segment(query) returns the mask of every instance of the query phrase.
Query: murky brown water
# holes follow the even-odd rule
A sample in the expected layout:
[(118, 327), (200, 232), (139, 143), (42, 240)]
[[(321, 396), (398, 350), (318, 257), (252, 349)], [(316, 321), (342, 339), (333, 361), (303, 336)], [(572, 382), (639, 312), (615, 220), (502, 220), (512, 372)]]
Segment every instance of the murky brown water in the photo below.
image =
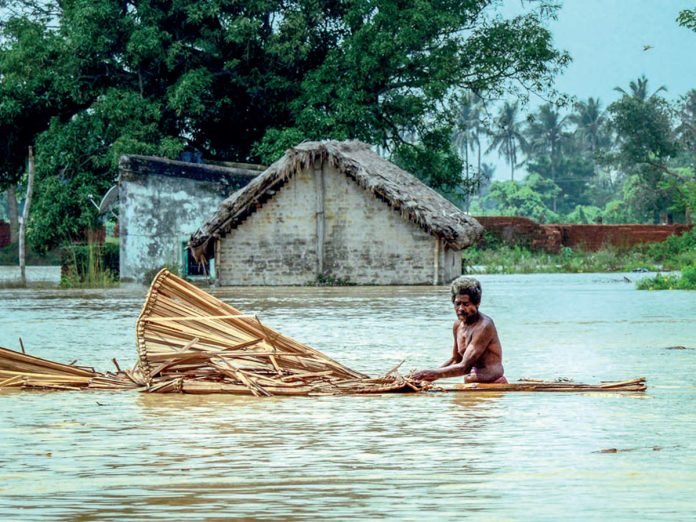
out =
[[(494, 396), (448, 395), (295, 398), (153, 395), (125, 392), (76, 393), (6, 392), (0, 394), (0, 520), (58, 520), (263, 518), (274, 519), (348, 518), (526, 520), (693, 520), (696, 489), (696, 292), (638, 292), (618, 274), (578, 275), (481, 276), (485, 291), (482, 309), (494, 317), (502, 337), (508, 377), (566, 377), (585, 382), (646, 376), (650, 387), (646, 395), (509, 393)], [(445, 288), (375, 288), (322, 289), (288, 288), (225, 289), (219, 296), (245, 311), (257, 313), (269, 324), (323, 351), (348, 366), (378, 375), (406, 358), (405, 369), (440, 364), (450, 351), (452, 314)], [(15, 348), (20, 335), (30, 353), (63, 361), (77, 359), (105, 371), (115, 355), (123, 365), (134, 363), (134, 325), (146, 290), (136, 287), (104, 291), (0, 290), (0, 345)], [(632, 450), (618, 453), (595, 453), (605, 447)]]

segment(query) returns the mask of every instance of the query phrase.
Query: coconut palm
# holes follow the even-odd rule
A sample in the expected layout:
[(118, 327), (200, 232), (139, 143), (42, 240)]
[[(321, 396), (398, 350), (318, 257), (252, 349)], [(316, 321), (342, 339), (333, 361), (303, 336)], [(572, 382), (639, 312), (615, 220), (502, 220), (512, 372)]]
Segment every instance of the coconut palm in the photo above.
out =
[(575, 104), (575, 112), (569, 116), (569, 121), (576, 125), (575, 135), (591, 154), (594, 156), (600, 147), (600, 144), (606, 140), (606, 134), (603, 132), (606, 119), (606, 111), (602, 109), (601, 102), (598, 98), (589, 97), (587, 101), (580, 101)]
[(660, 92), (664, 92), (668, 89), (664, 85), (660, 87), (648, 96), (648, 79), (643, 75), (634, 81), (630, 81), (629, 86), (629, 92), (620, 87), (615, 87), (614, 90), (621, 93), (625, 96), (630, 96), (640, 101), (646, 101), (654, 97)]
[(525, 130), (530, 150), (540, 154), (547, 155), (551, 158), (552, 163), (559, 159), (562, 153), (562, 147), (568, 136), (565, 130), (568, 120), (568, 116), (561, 116), (549, 103), (541, 106), (536, 114), (532, 116)]
[(499, 113), (495, 121), (495, 128), (489, 131), (491, 138), (491, 144), (486, 152), (497, 150), (499, 154), (503, 156), (506, 162), (510, 165), (511, 173), (511, 180), (514, 180), (514, 176), (515, 168), (521, 164), (518, 161), (518, 153), (523, 152), (526, 147), (526, 141), (521, 131), (521, 124), (518, 119), (519, 105), (517, 102), (511, 103), (505, 102), (501, 108)]
[(464, 178), (466, 182), (470, 177), (469, 151), (473, 146), (476, 121), (480, 118), (476, 101), (472, 93), (468, 93), (462, 96), (459, 104), (455, 131), (452, 138), (453, 143), (463, 158), (464, 162)]

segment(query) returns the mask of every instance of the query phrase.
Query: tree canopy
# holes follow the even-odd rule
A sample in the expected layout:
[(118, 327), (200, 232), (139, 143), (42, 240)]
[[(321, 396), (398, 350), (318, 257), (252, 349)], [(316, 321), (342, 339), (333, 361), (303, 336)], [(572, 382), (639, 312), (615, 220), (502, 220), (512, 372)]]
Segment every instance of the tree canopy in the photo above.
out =
[[(540, 91), (550, 90), (554, 74), (570, 60), (566, 54), (555, 49), (545, 22), (555, 11), (551, 1), (529, 2), (523, 15), (505, 19), (494, 0), (244, 0), (130, 0), (1, 0), (4, 15), (0, 23), (0, 129), (3, 152), (0, 162), (0, 183), (14, 183), (20, 178), (26, 146), (37, 146), (36, 220), (29, 231), (35, 246), (49, 247), (79, 234), (96, 216), (84, 193), (101, 193), (115, 178), (119, 153), (148, 153), (174, 157), (184, 150), (196, 150), (209, 159), (271, 162), (287, 147), (305, 139), (355, 138), (376, 144), (444, 191), (457, 185), (461, 165), (448, 139), (439, 141), (455, 124), (449, 102), (462, 90), (503, 94), (515, 85)], [(415, 140), (403, 138), (409, 131)]]

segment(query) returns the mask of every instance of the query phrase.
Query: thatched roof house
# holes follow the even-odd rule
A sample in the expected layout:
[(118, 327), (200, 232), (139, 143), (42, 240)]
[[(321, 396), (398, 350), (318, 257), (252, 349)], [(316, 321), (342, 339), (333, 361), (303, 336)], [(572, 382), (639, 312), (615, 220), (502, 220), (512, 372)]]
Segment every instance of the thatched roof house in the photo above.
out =
[(247, 185), (222, 202), (210, 219), (191, 236), (189, 246), (197, 259), (215, 258), (216, 271), (221, 284), (305, 284), (320, 277), (363, 284), (417, 284), (445, 282), (461, 274), (461, 250), (476, 241), (482, 232), (482, 227), (450, 202), (410, 174), (377, 155), (368, 145), (355, 141), (341, 142), (327, 141), (304, 143), (287, 151), (285, 155)]

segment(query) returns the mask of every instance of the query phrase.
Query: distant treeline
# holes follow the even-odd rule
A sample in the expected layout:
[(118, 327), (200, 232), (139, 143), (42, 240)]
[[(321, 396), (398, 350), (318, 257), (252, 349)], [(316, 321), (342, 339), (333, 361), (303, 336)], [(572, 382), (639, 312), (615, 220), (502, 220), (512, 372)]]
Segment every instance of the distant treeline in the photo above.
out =
[[(662, 95), (666, 89), (662, 86), (652, 91), (646, 77), (631, 82), (627, 90), (617, 87), (618, 99), (606, 107), (597, 99), (591, 98), (557, 106), (546, 104), (524, 115), (517, 103), (505, 102), (502, 106), (489, 108), (483, 99), (472, 95), (464, 96), (459, 107), (458, 126), (453, 141), (465, 163), (462, 190), (466, 205), (474, 213), (522, 215), (544, 222), (609, 223), (677, 221), (689, 221), (696, 202), (696, 179), (693, 172), (696, 159), (696, 90), (692, 90), (674, 103), (668, 102)], [(491, 182), (492, 169), (480, 157), (493, 151), (499, 153), (509, 166), (510, 180)], [(521, 181), (520, 167), (525, 167), (528, 175)]]

